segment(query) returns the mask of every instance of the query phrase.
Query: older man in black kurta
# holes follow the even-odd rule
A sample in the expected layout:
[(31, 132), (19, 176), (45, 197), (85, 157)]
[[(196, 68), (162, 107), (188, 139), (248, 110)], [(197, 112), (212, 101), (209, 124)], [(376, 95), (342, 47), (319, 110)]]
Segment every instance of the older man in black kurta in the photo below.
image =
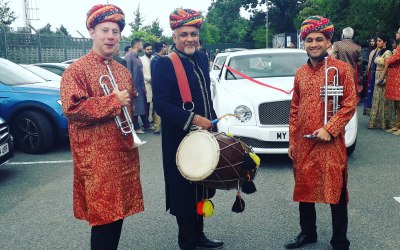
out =
[(208, 64), (208, 60), (204, 53), (197, 51), (199, 29), (201, 24), (201, 14), (195, 11), (186, 9), (177, 9), (170, 15), (170, 23), (173, 30), (173, 38), (176, 45), (173, 53), (177, 53), (181, 61), (188, 80), (194, 106), (193, 110), (188, 111), (192, 108), (190, 104), (185, 111), (182, 105), (182, 100), (179, 89), (177, 79), (172, 62), (169, 57), (162, 57), (156, 62), (152, 80), (154, 104), (156, 111), (163, 121), (162, 130), (162, 144), (166, 194), (166, 205), (172, 215), (176, 216), (179, 228), (178, 242), (181, 249), (195, 249), (196, 247), (211, 248), (221, 247), (224, 242), (207, 239), (203, 232), (203, 218), (196, 215), (196, 201), (202, 198), (196, 194), (202, 192), (203, 187), (184, 179), (178, 170), (175, 159), (178, 146), (182, 140), (189, 132), (192, 125), (196, 125), (208, 130), (212, 127), (211, 120), (216, 118), (210, 95), (210, 82)]

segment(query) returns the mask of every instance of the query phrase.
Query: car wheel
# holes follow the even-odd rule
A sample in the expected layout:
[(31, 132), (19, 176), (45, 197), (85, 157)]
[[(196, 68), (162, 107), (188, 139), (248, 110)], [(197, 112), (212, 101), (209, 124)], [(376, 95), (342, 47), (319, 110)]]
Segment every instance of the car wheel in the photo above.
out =
[(356, 139), (353, 144), (354, 145), (349, 146), (351, 147), (346, 148), (346, 152), (349, 157), (354, 151), (356, 147), (357, 141), (357, 137)]
[(25, 111), (18, 115), (12, 124), (12, 133), (14, 137), (16, 146), (24, 152), (33, 154), (37, 154), (46, 152), (50, 147), (53, 144), (54, 136), (53, 128), (49, 120), (46, 116), (41, 113), (33, 111)]

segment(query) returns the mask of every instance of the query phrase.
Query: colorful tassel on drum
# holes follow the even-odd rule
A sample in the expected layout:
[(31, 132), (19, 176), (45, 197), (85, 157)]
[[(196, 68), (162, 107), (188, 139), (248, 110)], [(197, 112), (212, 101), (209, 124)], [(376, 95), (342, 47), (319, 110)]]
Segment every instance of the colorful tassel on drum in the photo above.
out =
[(257, 168), (258, 166), (259, 168), (261, 161), (260, 157), (255, 154), (256, 153), (250, 152), (249, 155), (253, 160), (255, 163)]
[(211, 200), (207, 199), (204, 202), (203, 206), (203, 210), (204, 216), (205, 217), (207, 218), (212, 216), (214, 213), (214, 206)]
[(251, 170), (256, 169), (257, 165), (256, 163), (250, 155), (251, 154), (246, 154), (244, 158), (243, 167), (247, 170)]
[(197, 214), (201, 216), (204, 216), (203, 208), (204, 204), (204, 200), (202, 200), (198, 202), (197, 204), (197, 208), (196, 211), (197, 209)]
[(212, 216), (214, 213), (214, 206), (211, 200), (207, 199), (206, 199), (199, 201), (197, 204), (197, 214), (201, 215), (202, 216), (207, 218)]
[(247, 177), (246, 181), (243, 183), (242, 190), (244, 193), (249, 194), (255, 193), (257, 191), (254, 183), (251, 179), (250, 172), (248, 172), (246, 177)]
[(232, 210), (233, 212), (240, 213), (244, 211), (245, 207), (245, 203), (243, 199), (241, 197), (239, 192), (238, 191), (236, 198), (236, 199), (233, 205)]

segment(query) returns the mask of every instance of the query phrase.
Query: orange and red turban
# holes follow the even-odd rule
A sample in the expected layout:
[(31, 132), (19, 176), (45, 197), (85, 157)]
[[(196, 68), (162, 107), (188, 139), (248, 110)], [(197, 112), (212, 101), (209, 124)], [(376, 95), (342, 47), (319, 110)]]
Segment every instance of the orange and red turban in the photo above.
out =
[(311, 16), (306, 19), (306, 21), (305, 19), (301, 25), (300, 35), (302, 40), (306, 38), (308, 34), (316, 32), (324, 34), (326, 38), (331, 39), (332, 39), (334, 31), (334, 27), (332, 22), (327, 18), (325, 18), (321, 16)]
[(122, 10), (117, 6), (110, 4), (102, 5), (104, 4), (99, 4), (94, 6), (88, 11), (87, 16), (86, 25), (88, 29), (93, 28), (97, 25), (104, 22), (112, 22), (117, 23), (119, 27), (121, 32), (124, 28), (125, 26), (125, 16)]
[(203, 18), (200, 12), (190, 9), (184, 9), (178, 8), (173, 11), (170, 15), (170, 26), (172, 30), (184, 26), (194, 26), (200, 29), (201, 27)]

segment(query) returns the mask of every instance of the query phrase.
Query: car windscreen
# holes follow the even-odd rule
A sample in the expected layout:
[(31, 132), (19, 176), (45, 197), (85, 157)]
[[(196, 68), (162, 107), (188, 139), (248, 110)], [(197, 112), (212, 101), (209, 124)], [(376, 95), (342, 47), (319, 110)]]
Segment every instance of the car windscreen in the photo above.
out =
[(40, 82), (44, 82), (45, 80), (35, 74), (24, 68), (23, 67), (4, 59), (0, 61), (0, 82), (7, 85), (19, 85), (35, 83)]
[(229, 66), (226, 72), (225, 79), (230, 80), (242, 79), (246, 77), (254, 78), (277, 77), (283, 77), (294, 76), (296, 71), (301, 65), (305, 64), (308, 58), (306, 53), (271, 53), (269, 54), (260, 54), (237, 56), (231, 58), (229, 62)]
[(20, 65), (32, 72), (48, 81), (61, 81), (61, 76), (58, 75), (52, 72), (37, 66), (31, 65)]
[(227, 57), (228, 56), (221, 56), (217, 58), (216, 59), (216, 60), (213, 67), (213, 70), (220, 70), (225, 61)]

